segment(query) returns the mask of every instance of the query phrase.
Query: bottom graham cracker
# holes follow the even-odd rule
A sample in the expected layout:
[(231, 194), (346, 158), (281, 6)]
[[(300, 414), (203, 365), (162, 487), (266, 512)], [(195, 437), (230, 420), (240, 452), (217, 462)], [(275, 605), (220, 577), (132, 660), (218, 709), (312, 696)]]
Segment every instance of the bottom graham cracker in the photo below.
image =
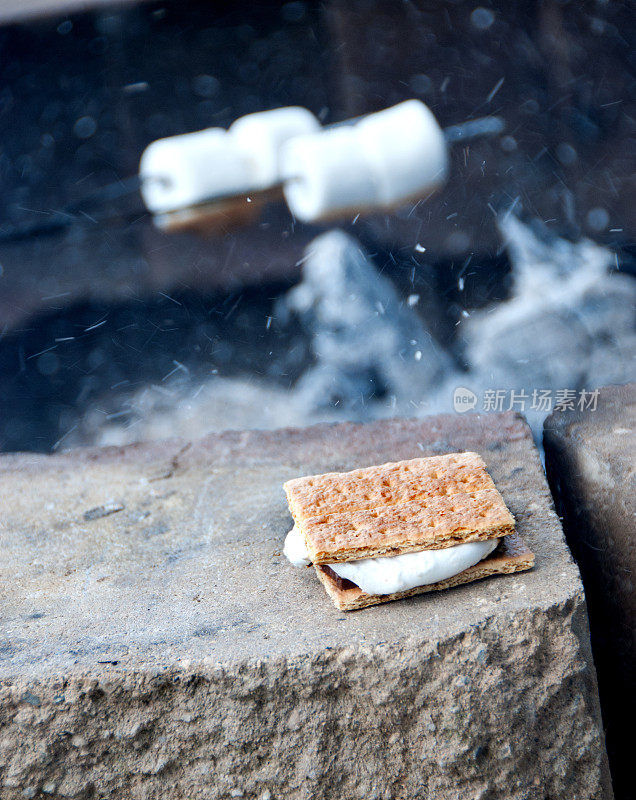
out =
[(534, 555), (516, 532), (504, 537), (501, 543), (489, 557), (458, 574), (445, 580), (400, 592), (384, 595), (369, 595), (356, 586), (340, 589), (336, 581), (322, 565), (314, 565), (319, 579), (336, 607), (344, 611), (353, 611), (377, 604), (414, 596), (428, 592), (441, 590), (457, 586), (499, 574), (507, 574), (531, 569), (534, 564)]

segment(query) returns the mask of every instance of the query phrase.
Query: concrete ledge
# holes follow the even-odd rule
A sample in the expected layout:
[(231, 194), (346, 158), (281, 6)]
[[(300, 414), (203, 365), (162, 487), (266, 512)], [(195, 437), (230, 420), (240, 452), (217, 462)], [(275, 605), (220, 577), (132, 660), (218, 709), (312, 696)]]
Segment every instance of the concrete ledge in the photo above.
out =
[(544, 433), (547, 472), (564, 525), (568, 543), (581, 570), (589, 610), (594, 658), (598, 671), (600, 696), (616, 799), (628, 800), (634, 796), (633, 765), (633, 723), (636, 716), (636, 693), (633, 688), (636, 671), (636, 513), (636, 472), (634, 468), (636, 448), (636, 383), (626, 385), (601, 388), (595, 408), (583, 410), (577, 408), (553, 413), (545, 422)]
[[(175, 441), (49, 456), (17, 455), (0, 458), (0, 550), (0, 782), (2, 797), (141, 798), (484, 798), (611, 798), (584, 602), (577, 570), (569, 556), (529, 430), (517, 415), (449, 416), (281, 431), (226, 433), (191, 443)], [(481, 453), (538, 560), (535, 570), (346, 615), (333, 608), (311, 570), (294, 570), (284, 563), (280, 546), (289, 521), (281, 483), (294, 475), (471, 448)]]

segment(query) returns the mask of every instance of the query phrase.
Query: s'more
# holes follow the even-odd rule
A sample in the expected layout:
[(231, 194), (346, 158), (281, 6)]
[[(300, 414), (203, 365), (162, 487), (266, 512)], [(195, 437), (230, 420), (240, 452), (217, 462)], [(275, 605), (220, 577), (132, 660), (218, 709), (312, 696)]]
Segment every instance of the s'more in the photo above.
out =
[(284, 554), (295, 567), (313, 565), (320, 581), (338, 609), (348, 611), (467, 583), (491, 576), (531, 569), (535, 557), (515, 530), (515, 520), (490, 476), (480, 455), (471, 451), (388, 463), (340, 473), (336, 472), (297, 478), (287, 481), (284, 486), (294, 526), (285, 539)]

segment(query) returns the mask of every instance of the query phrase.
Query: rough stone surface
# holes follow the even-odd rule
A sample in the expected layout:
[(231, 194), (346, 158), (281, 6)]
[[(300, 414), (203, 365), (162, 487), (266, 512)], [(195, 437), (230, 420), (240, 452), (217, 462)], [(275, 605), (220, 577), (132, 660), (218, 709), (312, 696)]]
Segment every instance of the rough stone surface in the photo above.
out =
[(554, 412), (545, 422), (544, 439), (548, 476), (561, 514), (568, 542), (581, 571), (589, 609), (594, 659), (598, 670), (600, 695), (616, 798), (633, 798), (633, 721), (636, 714), (636, 546), (636, 383), (623, 386), (606, 387), (600, 391), (596, 409)]
[[(31, 797), (134, 799), (139, 798), (429, 798), (525, 800), (539, 798), (611, 798), (584, 599), (578, 573), (566, 547), (528, 427), (518, 415), (469, 415), (278, 431), (225, 433), (191, 443), (179, 440), (117, 448), (79, 450), (54, 456), (14, 455), (0, 459), (3, 492), (0, 501), (0, 795), (8, 800)], [(346, 615), (334, 609), (312, 571), (288, 567), (280, 551), (290, 522), (281, 483), (294, 476), (460, 449), (480, 451), (536, 558), (535, 570)]]

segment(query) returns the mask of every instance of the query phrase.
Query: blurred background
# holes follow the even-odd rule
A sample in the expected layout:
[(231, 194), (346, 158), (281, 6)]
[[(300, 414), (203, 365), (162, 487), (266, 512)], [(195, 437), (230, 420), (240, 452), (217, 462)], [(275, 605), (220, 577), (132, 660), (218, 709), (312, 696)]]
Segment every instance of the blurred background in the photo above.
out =
[[(276, 3), (25, 1), (19, 4), (2, 0), (0, 10), (0, 449), (50, 451), (86, 444), (116, 444), (166, 436), (199, 436), (213, 430), (300, 425), (318, 421), (455, 411), (458, 388), (475, 410), (524, 410), (535, 431), (556, 402), (586, 402), (595, 386), (635, 379), (636, 95), (633, 6), (616, 2), (373, 2), (369, 0)], [(330, 225), (300, 225), (282, 202), (270, 203), (237, 226), (232, 219), (205, 236), (157, 229), (133, 183), (144, 147), (158, 138), (229, 124), (246, 113), (290, 105), (306, 106), (325, 125), (385, 108), (411, 97), (424, 101), (444, 128), (493, 113), (506, 121), (503, 133), (452, 147), (449, 180), (437, 193), (388, 214), (357, 215)]]

